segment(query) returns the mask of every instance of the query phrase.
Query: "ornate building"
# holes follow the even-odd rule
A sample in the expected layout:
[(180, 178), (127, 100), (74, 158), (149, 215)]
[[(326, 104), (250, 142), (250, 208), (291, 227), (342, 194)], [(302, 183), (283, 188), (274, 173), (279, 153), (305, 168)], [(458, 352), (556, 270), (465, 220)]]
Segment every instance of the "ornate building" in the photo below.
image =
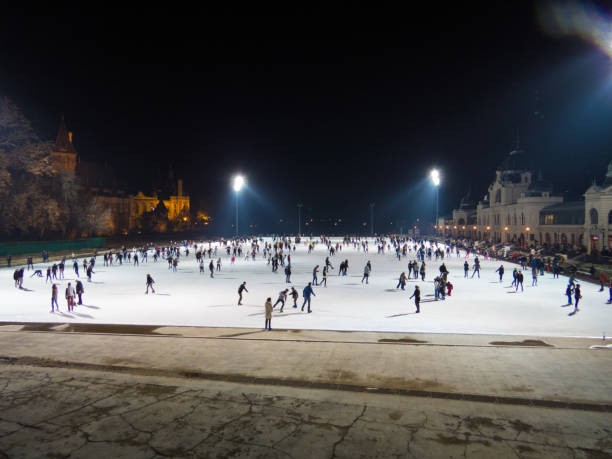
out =
[(600, 251), (607, 249), (612, 249), (612, 161), (608, 164), (608, 169), (604, 181), (600, 187), (595, 183), (584, 193), (586, 214), (585, 217), (585, 237), (588, 242), (587, 249), (590, 254), (593, 250)]
[(73, 135), (66, 127), (64, 116), (62, 115), (54, 148), (51, 155), (51, 160), (53, 167), (57, 173), (74, 175), (78, 177), (82, 187), (88, 191), (96, 201), (100, 203), (111, 212), (111, 227), (108, 234), (126, 233), (138, 229), (141, 223), (141, 217), (148, 212), (153, 212), (162, 202), (167, 212), (168, 220), (188, 219), (190, 210), (190, 196), (184, 196), (182, 179), (177, 181), (176, 194), (170, 194), (164, 199), (160, 198), (156, 192), (146, 195), (140, 191), (135, 195), (126, 195), (121, 188), (113, 171), (107, 164), (103, 164), (81, 161), (73, 144)]
[(452, 221), (438, 222), (437, 229), (438, 233), (456, 237), (463, 237), (495, 243), (511, 243), (524, 247), (535, 245), (558, 246), (562, 248), (586, 248), (588, 252), (608, 250), (612, 249), (612, 161), (609, 165), (605, 179), (601, 187), (594, 183), (584, 194), (585, 201), (564, 202), (563, 196), (553, 194), (552, 183), (543, 179), (541, 173), (536, 175), (528, 165), (525, 152), (517, 148), (508, 155), (497, 169), (495, 179), (488, 189), (482, 200), (475, 205), (469, 200), (469, 195), (463, 198), (458, 209), (454, 210)]

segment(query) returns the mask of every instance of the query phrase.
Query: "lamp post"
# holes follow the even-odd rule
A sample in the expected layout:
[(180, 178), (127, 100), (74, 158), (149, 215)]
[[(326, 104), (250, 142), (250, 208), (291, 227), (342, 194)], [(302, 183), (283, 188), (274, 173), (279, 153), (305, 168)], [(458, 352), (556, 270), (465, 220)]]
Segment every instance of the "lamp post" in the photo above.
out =
[(303, 206), (303, 204), (299, 203), (297, 204), (298, 210), (298, 236), (302, 235), (301, 234), (301, 209)]
[(435, 188), (435, 225), (439, 224), (438, 223), (438, 193), (440, 182), (441, 182), (440, 178), (440, 174), (438, 170), (437, 169), (433, 169), (430, 174), (433, 184)]
[(238, 225), (238, 194), (244, 185), (245, 181), (244, 177), (240, 175), (236, 175), (233, 179), (233, 188), (235, 192), (236, 209), (235, 224), (235, 233), (237, 239), (239, 232)]

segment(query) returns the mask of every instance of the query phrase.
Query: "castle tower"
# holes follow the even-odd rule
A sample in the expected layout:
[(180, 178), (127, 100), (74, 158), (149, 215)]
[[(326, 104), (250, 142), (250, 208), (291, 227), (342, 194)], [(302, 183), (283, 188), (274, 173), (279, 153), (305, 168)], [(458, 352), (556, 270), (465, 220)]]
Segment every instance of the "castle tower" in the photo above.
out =
[(62, 113), (55, 145), (51, 157), (53, 168), (59, 173), (75, 173), (77, 161), (77, 153), (72, 142), (72, 133), (67, 130), (63, 114)]

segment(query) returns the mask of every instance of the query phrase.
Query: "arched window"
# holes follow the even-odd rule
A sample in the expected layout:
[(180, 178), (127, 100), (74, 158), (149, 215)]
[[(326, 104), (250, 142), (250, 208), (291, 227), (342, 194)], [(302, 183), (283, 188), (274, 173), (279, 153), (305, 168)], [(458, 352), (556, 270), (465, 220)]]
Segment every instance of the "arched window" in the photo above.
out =
[(501, 189), (498, 189), (495, 196), (495, 203), (500, 203), (501, 201)]
[(590, 221), (592, 225), (597, 225), (598, 223), (598, 213), (596, 209), (592, 208), (589, 213), (590, 215)]
[(465, 225), (465, 220), (462, 218), (461, 217), (458, 221), (458, 225)]

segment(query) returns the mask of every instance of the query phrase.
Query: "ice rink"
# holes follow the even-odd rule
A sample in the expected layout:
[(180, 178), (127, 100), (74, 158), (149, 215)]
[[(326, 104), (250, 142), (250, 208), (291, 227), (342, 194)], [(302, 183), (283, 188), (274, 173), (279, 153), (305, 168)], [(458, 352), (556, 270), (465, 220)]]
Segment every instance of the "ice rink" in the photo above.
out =
[[(14, 267), (0, 270), (1, 290), (0, 322), (66, 322), (120, 324), (181, 325), (264, 328), (264, 301), (270, 296), (275, 303), (279, 291), (292, 285), (299, 291), (298, 309), (294, 309), (289, 298), (282, 314), (275, 308), (271, 328), (486, 334), (592, 337), (612, 334), (612, 305), (607, 305), (608, 289), (599, 292), (599, 285), (581, 282), (583, 297), (577, 314), (569, 316), (574, 307), (566, 306), (565, 288), (568, 280), (565, 276), (555, 279), (548, 273), (538, 279), (538, 286), (532, 287), (531, 270), (525, 272), (524, 292), (516, 292), (510, 286), (514, 264), (503, 262), (505, 269), (504, 282), (500, 284), (496, 270), (502, 262), (481, 260), (481, 277), (464, 279), (463, 258), (454, 255), (444, 260), (450, 273), (449, 279), (454, 285), (452, 296), (443, 301), (433, 301), (433, 279), (439, 272), (440, 261), (427, 261), (426, 281), (409, 280), (405, 292), (395, 288), (401, 271), (408, 272), (407, 262), (415, 258), (414, 252), (399, 261), (393, 251), (378, 255), (375, 244), (370, 239), (370, 250), (367, 254), (347, 245), (330, 260), (335, 269), (330, 271), (327, 287), (315, 287), (311, 315), (300, 311), (303, 287), (312, 279), (312, 268), (319, 263), (321, 272), (328, 254), (325, 245), (319, 243), (310, 255), (304, 240), (292, 254), (292, 284), (286, 284), (282, 265), (276, 274), (259, 253), (256, 261), (237, 259), (233, 266), (225, 251), (219, 250), (223, 268), (213, 279), (209, 278), (207, 257), (205, 274), (201, 275), (192, 250), (188, 257), (181, 256), (177, 272), (170, 271), (164, 259), (154, 263), (151, 255), (147, 263), (104, 266), (102, 256), (98, 256), (92, 282), (88, 283), (80, 265), (80, 273), (85, 289), (83, 304), (68, 314), (64, 294), (67, 283), (75, 280), (71, 259), (67, 260), (64, 280), (58, 281), (60, 313), (50, 313), (51, 284), (45, 284), (45, 278), (30, 278), (31, 270), (25, 272), (23, 290), (14, 287), (13, 276)], [(421, 288), (421, 313), (416, 315), (413, 300), (409, 299), (416, 284)], [(156, 294), (144, 295), (146, 273), (154, 277)], [(364, 265), (368, 259), (373, 264), (368, 286), (361, 282)], [(237, 289), (242, 281), (246, 281), (248, 292), (244, 294), (243, 306), (237, 306)], [(348, 276), (338, 276), (338, 266), (343, 259), (349, 260)], [(47, 265), (36, 264), (45, 274)], [(472, 268), (473, 255), (468, 260)]]

